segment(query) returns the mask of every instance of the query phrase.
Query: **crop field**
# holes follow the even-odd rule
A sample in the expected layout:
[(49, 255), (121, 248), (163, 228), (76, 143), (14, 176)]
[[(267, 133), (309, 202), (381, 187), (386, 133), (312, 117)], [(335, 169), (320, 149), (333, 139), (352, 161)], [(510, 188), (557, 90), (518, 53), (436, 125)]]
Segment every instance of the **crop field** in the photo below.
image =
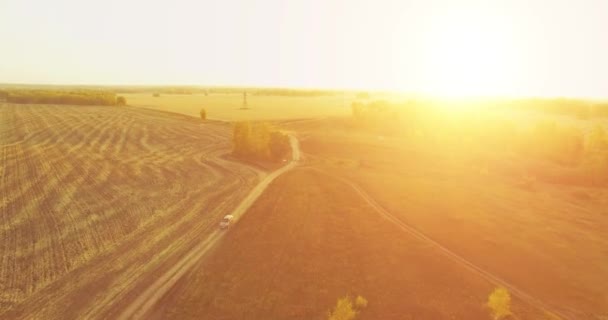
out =
[(495, 159), (480, 160), (473, 154), (454, 155), (453, 151), (434, 147), (425, 148), (399, 137), (385, 137), (352, 129), (343, 120), (326, 119), (316, 121), (288, 122), (284, 125), (298, 134), (305, 157), (301, 168), (277, 180), (226, 237), (216, 250), (184, 277), (157, 306), (153, 314), (158, 318), (194, 319), (203, 314), (222, 319), (268, 319), (272, 318), (323, 319), (339, 297), (361, 295), (368, 299), (370, 305), (359, 313), (360, 319), (491, 319), (489, 311), (485, 304), (494, 287), (504, 286), (510, 290), (513, 300), (511, 310), (517, 319), (604, 319), (608, 312), (608, 235), (608, 190), (602, 187), (587, 187), (536, 181), (530, 185), (521, 183), (524, 161), (514, 162), (517, 168), (504, 171), (505, 164)]
[[(144, 318), (196, 319), (202, 317), (229, 319), (324, 319), (340, 297), (362, 295), (370, 304), (359, 312), (360, 319), (490, 319), (487, 297), (496, 287), (506, 287), (512, 294), (511, 310), (517, 319), (603, 319), (608, 313), (608, 234), (608, 189), (600, 185), (579, 185), (526, 179), (533, 167), (560, 173), (571, 169), (486, 148), (484, 154), (459, 141), (453, 145), (397, 135), (385, 135), (357, 126), (350, 116), (326, 114), (310, 111), (295, 120), (269, 110), (279, 116), (269, 119), (298, 137), (304, 158), (295, 170), (275, 179), (237, 224), (224, 233), (216, 228), (221, 216), (231, 212), (267, 172), (225, 156), (231, 151), (231, 124), (220, 121), (199, 121), (195, 107), (167, 108), (180, 99), (197, 98), (189, 94), (148, 98), (169, 100), (157, 110), (143, 107), (26, 105), (0, 104), (0, 200), (0, 318), (120, 318), (127, 309)], [(273, 97), (276, 110), (290, 100), (310, 101), (329, 97)], [(242, 112), (256, 112), (252, 110), (227, 109), (222, 120), (239, 120)], [(178, 267), (211, 238), (200, 258), (188, 260), (188, 270)], [(138, 314), (139, 303), (149, 296), (157, 298)], [(214, 95), (201, 98), (230, 97), (236, 105), (239, 95)], [(157, 297), (148, 293), (158, 285), (164, 289)], [(592, 128), (589, 123), (577, 118), (577, 126)], [(544, 115), (538, 114), (526, 125), (531, 126)], [(157, 280), (172, 279), (170, 287)], [(514, 120), (526, 114), (514, 113)], [(178, 269), (180, 277), (170, 277)]]
[(583, 186), (535, 181), (530, 184), (522, 183), (528, 171), (525, 159), (503, 159), (456, 152), (433, 147), (421, 147), (399, 138), (385, 138), (370, 134), (344, 134), (349, 131), (333, 121), (293, 124), (303, 137), (301, 144), (310, 164), (341, 176), (358, 185), (387, 210), (459, 255), (569, 316), (574, 319), (603, 319), (608, 313), (608, 234), (603, 230), (608, 230), (608, 188), (599, 186)]
[(325, 117), (332, 116), (342, 116), (349, 115), (351, 111), (350, 106), (354, 98), (352, 94), (311, 97), (261, 96), (249, 94), (247, 98), (249, 109), (241, 109), (243, 105), (243, 94), (211, 94), (207, 96), (200, 94), (185, 95), (181, 94), (162, 94), (158, 97), (154, 97), (151, 93), (138, 93), (136, 94), (121, 94), (126, 97), (129, 105), (173, 112), (198, 117), (201, 108), (206, 109), (208, 118), (212, 119), (232, 121), (249, 120), (276, 120)]
[[(486, 319), (488, 314), (484, 304), (493, 288), (492, 284), (461, 266), (443, 258), (431, 246), (402, 231), (379, 214), (347, 184), (323, 172), (302, 167), (278, 179), (233, 229), (214, 253), (180, 281), (158, 306), (155, 315), (157, 319), (196, 319), (201, 315), (219, 319), (324, 319), (339, 297), (361, 295), (369, 301), (368, 307), (360, 311), (360, 319)], [(538, 319), (542, 314), (517, 300), (513, 300), (513, 310), (523, 319)]]
[(125, 107), (29, 105), (0, 104), (0, 229), (0, 318), (52, 319), (110, 317), (109, 307), (137, 289), (147, 278), (141, 275), (159, 273), (216, 227), (217, 221), (243, 197), (263, 173), (256, 169), (227, 160), (222, 156), (230, 151), (230, 128), (227, 124), (211, 122), (201, 123), (198, 119), (170, 113)]

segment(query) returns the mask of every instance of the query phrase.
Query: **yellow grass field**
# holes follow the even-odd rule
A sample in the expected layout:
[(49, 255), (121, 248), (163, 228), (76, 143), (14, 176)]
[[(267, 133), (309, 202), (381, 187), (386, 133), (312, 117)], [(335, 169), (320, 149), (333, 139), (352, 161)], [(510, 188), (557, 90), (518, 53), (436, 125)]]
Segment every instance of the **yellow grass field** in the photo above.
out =
[[(225, 319), (323, 319), (338, 297), (345, 295), (361, 295), (369, 299), (369, 307), (360, 313), (360, 319), (492, 319), (484, 303), (493, 288), (506, 285), (513, 296), (514, 319), (599, 319), (608, 314), (608, 237), (603, 230), (608, 230), (608, 191), (603, 187), (591, 187), (535, 181), (531, 186), (522, 184), (519, 169), (525, 169), (525, 159), (513, 160), (514, 171), (502, 171), (503, 160), (490, 158), (480, 161), (477, 155), (465, 153), (455, 156), (452, 150), (418, 145), (400, 137), (384, 137), (354, 129), (347, 120), (324, 120), (286, 123), (286, 127), (297, 133), (306, 159), (301, 168), (279, 179), (228, 234), (225, 241), (177, 284), (150, 315), (159, 318), (194, 319), (203, 314)], [(411, 236), (417, 232), (426, 235), (427, 239)]]
[(185, 95), (181, 94), (162, 94), (158, 97), (154, 97), (151, 93), (139, 93), (135, 94), (121, 94), (126, 97), (128, 105), (185, 114), (199, 118), (199, 113), (202, 107), (207, 111), (207, 118), (212, 119), (230, 121), (253, 120), (277, 120), (339, 116), (345, 116), (351, 113), (351, 104), (354, 98), (352, 93), (313, 97), (260, 96), (248, 94), (247, 98), (249, 109), (245, 110), (241, 109), (243, 105), (243, 94), (211, 94), (207, 96), (200, 94)]

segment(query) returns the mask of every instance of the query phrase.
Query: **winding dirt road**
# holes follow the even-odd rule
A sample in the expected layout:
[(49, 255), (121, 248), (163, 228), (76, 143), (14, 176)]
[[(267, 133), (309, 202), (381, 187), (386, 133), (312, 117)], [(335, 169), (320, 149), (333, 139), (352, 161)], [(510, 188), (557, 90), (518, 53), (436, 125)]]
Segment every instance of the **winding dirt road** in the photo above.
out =
[[(170, 269), (155, 281), (141, 294), (132, 302), (128, 305), (117, 319), (142, 319), (146, 318), (147, 314), (154, 306), (173, 286), (188, 270), (202, 258), (221, 240), (225, 232), (221, 230), (216, 229), (202, 242), (192, 250)], [(290, 135), (290, 143), (292, 151), (292, 157), (290, 162), (263, 178), (240, 203), (232, 213), (238, 223), (239, 218), (245, 213), (271, 183), (279, 176), (294, 168), (300, 160), (301, 156), (298, 140), (292, 135)]]

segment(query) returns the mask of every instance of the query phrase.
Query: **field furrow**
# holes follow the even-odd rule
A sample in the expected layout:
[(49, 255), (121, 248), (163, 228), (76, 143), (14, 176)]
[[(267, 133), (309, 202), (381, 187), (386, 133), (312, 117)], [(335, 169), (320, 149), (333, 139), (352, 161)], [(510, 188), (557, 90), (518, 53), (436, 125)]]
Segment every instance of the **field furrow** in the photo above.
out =
[(98, 317), (107, 313), (111, 305), (128, 294), (151, 274), (160, 271), (215, 229), (218, 220), (235, 206), (256, 181), (260, 171), (222, 158), (230, 149), (230, 126), (211, 122), (201, 126), (197, 119), (162, 112), (129, 108), (0, 104), (1, 123), (0, 132), (0, 241), (0, 318), (67, 318)]

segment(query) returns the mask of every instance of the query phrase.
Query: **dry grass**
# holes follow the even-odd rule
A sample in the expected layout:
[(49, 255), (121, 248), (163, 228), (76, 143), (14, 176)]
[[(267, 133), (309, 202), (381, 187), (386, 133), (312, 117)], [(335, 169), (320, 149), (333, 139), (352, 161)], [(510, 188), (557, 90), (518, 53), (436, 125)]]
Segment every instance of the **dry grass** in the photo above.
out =
[(251, 95), (247, 97), (249, 109), (241, 109), (243, 101), (242, 94), (213, 94), (206, 96), (201, 94), (185, 95), (176, 95), (164, 94), (156, 97), (148, 93), (140, 93), (136, 94), (120, 94), (126, 97), (129, 105), (173, 112), (198, 117), (201, 108), (205, 108), (209, 119), (232, 121), (255, 120), (269, 120), (311, 118), (334, 116), (343, 116), (350, 115), (351, 110), (350, 105), (353, 100), (352, 94), (345, 96), (339, 95), (312, 97), (259, 96)]
[[(413, 145), (406, 140), (398, 138), (379, 140), (373, 135), (347, 134), (336, 123), (318, 123), (315, 129), (310, 122), (301, 129), (303, 150), (314, 165), (344, 176), (356, 182), (388, 210), (419, 229), (445, 246), (552, 306), (581, 318), (590, 318), (608, 313), (608, 249), (608, 218), (605, 212), (605, 188), (589, 188), (533, 181), (530, 188), (521, 188), (521, 176), (497, 170), (505, 160), (498, 157), (484, 157), (483, 165), (493, 169), (484, 174), (479, 173), (480, 161), (463, 153), (455, 154), (429, 146)], [(511, 157), (509, 166), (525, 166), (524, 160)], [(336, 158), (344, 159), (340, 164), (329, 160)], [(343, 163), (361, 163), (356, 168)]]
[[(336, 297), (362, 295), (369, 301), (367, 307), (361, 310), (357, 319), (484, 319), (490, 316), (484, 304), (493, 286), (467, 269), (444, 258), (426, 244), (403, 232), (371, 208), (346, 184), (325, 174), (308, 169), (297, 169), (277, 180), (229, 233), (219, 247), (188, 275), (160, 303), (156, 313), (156, 318), (191, 319), (204, 317), (222, 319), (326, 319), (328, 311), (336, 305)], [(532, 319), (539, 313), (532, 313), (518, 301), (514, 301), (514, 312), (518, 312), (524, 319)], [(357, 305), (365, 305), (362, 299), (358, 299)]]
[(126, 107), (36, 106), (1, 104), (0, 109), (0, 180), (0, 291), (0, 318), (87, 318), (100, 316), (111, 302), (119, 301), (131, 289), (146, 278), (141, 276), (162, 267), (204, 237), (206, 230), (215, 229), (217, 221), (245, 194), (257, 178), (256, 171), (225, 160), (220, 156), (229, 150), (230, 126), (214, 123), (200, 124), (200, 120), (178, 115)]

